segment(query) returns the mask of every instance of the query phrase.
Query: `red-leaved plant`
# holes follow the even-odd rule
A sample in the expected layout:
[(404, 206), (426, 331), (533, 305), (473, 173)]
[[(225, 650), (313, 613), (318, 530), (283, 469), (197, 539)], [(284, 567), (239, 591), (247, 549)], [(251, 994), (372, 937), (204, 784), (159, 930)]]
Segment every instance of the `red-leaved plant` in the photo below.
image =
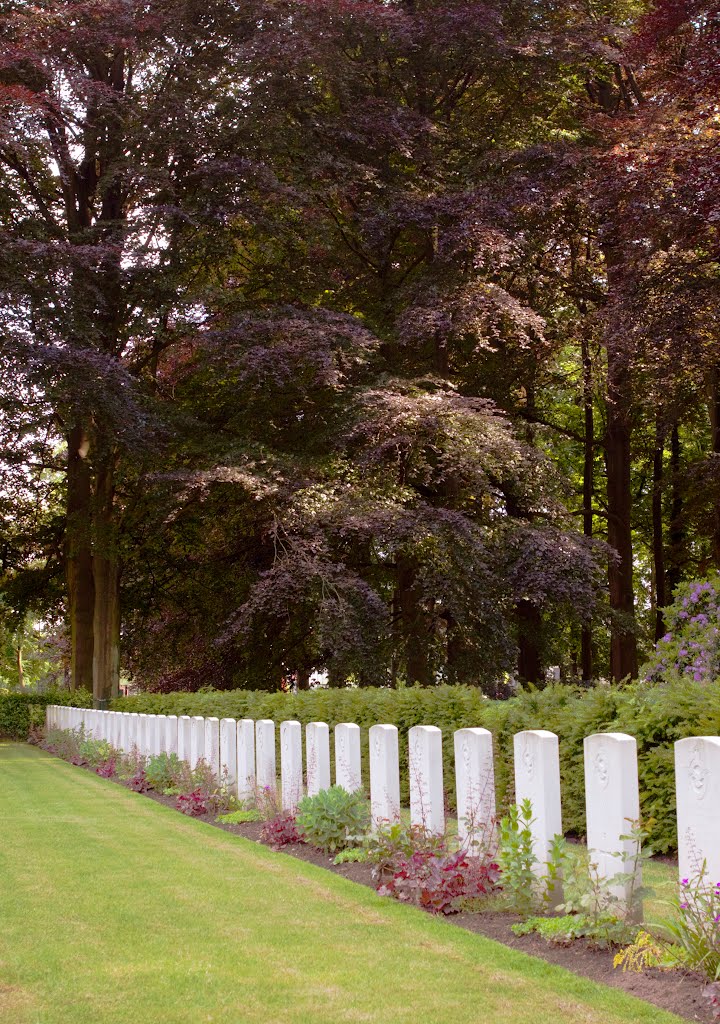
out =
[(498, 886), (500, 872), (497, 864), (484, 862), (469, 855), (464, 851), (452, 854), (439, 854), (428, 851), (416, 851), (409, 857), (399, 862), (391, 879), (377, 889), (381, 895), (390, 895), (402, 901), (409, 902), (435, 913), (451, 914), (459, 911), (463, 900), (476, 898), (486, 895)]
[(201, 788), (197, 788), (189, 793), (178, 795), (176, 799), (176, 809), (189, 816), (199, 817), (205, 815), (208, 811), (206, 796)]
[(128, 781), (127, 786), (135, 792), (144, 793), (148, 792), (150, 788), (146, 778), (144, 769), (139, 769)]
[(106, 778), (113, 778), (116, 774), (116, 758), (111, 757), (100, 763), (96, 769), (96, 773), (100, 776)]
[(282, 812), (267, 821), (264, 825), (261, 832), (261, 840), (276, 849), (286, 845), (303, 842), (303, 837), (298, 829), (295, 816), (287, 812)]

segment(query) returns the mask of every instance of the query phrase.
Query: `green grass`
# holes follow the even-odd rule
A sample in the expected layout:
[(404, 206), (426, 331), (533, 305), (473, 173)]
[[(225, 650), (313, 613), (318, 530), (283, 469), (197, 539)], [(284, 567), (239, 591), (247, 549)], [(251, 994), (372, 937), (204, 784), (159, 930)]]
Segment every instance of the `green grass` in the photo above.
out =
[(0, 1020), (5, 1024), (194, 1024), (207, 1021), (228, 1024), (340, 1024), (345, 1021), (384, 1024), (535, 1024), (539, 1019), (568, 1024), (613, 1024), (619, 1022), (666, 1024), (680, 1020), (621, 992), (606, 988), (390, 901), (334, 875), (196, 821), (27, 746), (4, 744), (0, 746)]

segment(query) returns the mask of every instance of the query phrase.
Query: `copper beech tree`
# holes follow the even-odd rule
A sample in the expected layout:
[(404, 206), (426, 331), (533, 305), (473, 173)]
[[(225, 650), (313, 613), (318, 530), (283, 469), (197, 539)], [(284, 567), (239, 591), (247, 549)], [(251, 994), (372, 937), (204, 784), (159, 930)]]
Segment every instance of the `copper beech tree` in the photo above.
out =
[[(491, 689), (504, 670), (536, 683), (553, 661), (575, 676), (637, 674), (637, 643), (654, 631), (679, 579), (720, 559), (717, 335), (711, 311), (717, 288), (716, 145), (711, 129), (718, 17), (711, 10), (660, 3), (644, 17), (620, 3), (587, 13), (573, 4), (480, 4), (457, 0), (125, 3), (48, 1), (34, 6), (5, 3), (0, 58), (0, 165), (5, 357), (41, 399), (66, 447), (63, 563), (74, 682), (101, 699), (117, 689), (121, 628), (125, 663), (147, 686), (276, 685), (292, 675), (304, 686), (312, 669), (326, 669), (333, 683), (474, 682)], [(644, 624), (643, 576), (652, 577), (652, 627)]]

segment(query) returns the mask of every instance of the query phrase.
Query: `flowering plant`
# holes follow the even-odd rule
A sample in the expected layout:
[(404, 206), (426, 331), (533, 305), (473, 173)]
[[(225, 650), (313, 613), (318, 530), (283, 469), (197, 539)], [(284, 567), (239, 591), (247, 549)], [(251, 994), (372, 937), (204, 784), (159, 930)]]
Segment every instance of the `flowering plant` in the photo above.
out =
[(643, 676), (650, 681), (675, 681), (681, 678), (702, 682), (708, 682), (720, 676), (720, 572), (713, 572), (707, 579), (687, 582), (678, 587), (673, 604), (665, 610), (667, 632), (658, 642), (653, 656), (643, 669)]
[(682, 950), (683, 963), (687, 966), (702, 972), (713, 982), (720, 981), (720, 880), (713, 882), (707, 878), (707, 870), (704, 862), (697, 875), (681, 880), (680, 897), (677, 904), (677, 916), (664, 923), (674, 941)]

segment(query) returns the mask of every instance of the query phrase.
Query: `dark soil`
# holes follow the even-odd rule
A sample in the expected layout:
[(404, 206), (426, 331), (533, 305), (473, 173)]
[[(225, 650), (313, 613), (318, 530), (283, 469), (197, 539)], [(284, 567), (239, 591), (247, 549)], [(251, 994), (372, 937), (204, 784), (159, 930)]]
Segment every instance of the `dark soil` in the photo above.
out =
[[(446, 917), (448, 924), (481, 934), (507, 946), (558, 965), (580, 976), (626, 991), (643, 1000), (686, 1019), (711, 1024), (717, 1021), (704, 991), (708, 982), (695, 972), (649, 970), (639, 974), (613, 968), (613, 952), (595, 948), (580, 939), (567, 946), (548, 942), (537, 934), (516, 937), (510, 927), (521, 918), (506, 912), (488, 911), (484, 912), (464, 912)], [(371, 866), (361, 863), (333, 864), (332, 859), (314, 847), (301, 843), (282, 847), (282, 853), (314, 864), (357, 883), (375, 888)], [(261, 844), (262, 823), (252, 822), (235, 825), (225, 825), (216, 821), (214, 815), (208, 814), (197, 819), (213, 826)], [(173, 808), (176, 799), (151, 791), (143, 795)]]

